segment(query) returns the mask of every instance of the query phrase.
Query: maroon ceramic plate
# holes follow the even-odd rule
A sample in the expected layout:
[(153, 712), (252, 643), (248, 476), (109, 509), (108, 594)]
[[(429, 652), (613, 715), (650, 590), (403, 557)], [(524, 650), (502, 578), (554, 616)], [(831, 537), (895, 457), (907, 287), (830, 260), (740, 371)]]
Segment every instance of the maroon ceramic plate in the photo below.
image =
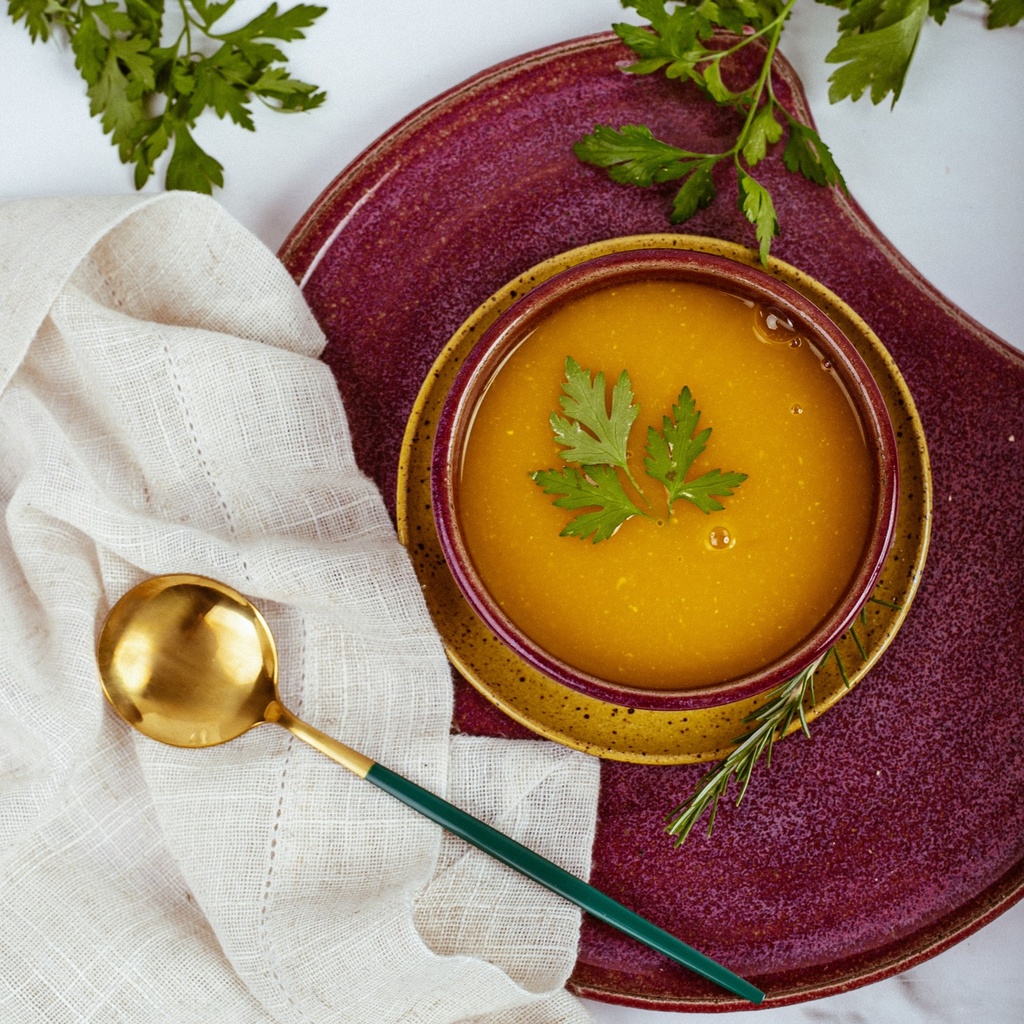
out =
[[(933, 291), (891, 248), (851, 201), (785, 173), (776, 156), (758, 174), (773, 192), (783, 228), (772, 252), (811, 275), (852, 306), (876, 332), (903, 372), (926, 430), (936, 497), (928, 568), (910, 613), (889, 650), (855, 691), (815, 722), (812, 741), (791, 738), (777, 748), (770, 770), (760, 769), (739, 812), (723, 807), (712, 839), (694, 836), (677, 852), (662, 831), (662, 817), (694, 787), (700, 765), (656, 766), (604, 761), (592, 882), (760, 985), (770, 1007), (834, 993), (901, 971), (964, 937), (1024, 894), (1024, 516), (1024, 359)], [(329, 338), (323, 358), (334, 371), (347, 408), (358, 460), (393, 504), (401, 436), (423, 379), (448, 338), (479, 304), (526, 268), (575, 246), (607, 238), (666, 230), (671, 191), (619, 187), (571, 156), (570, 144), (596, 123), (645, 123), (664, 138), (711, 151), (729, 137), (731, 117), (680, 84), (624, 76), (616, 65), (630, 56), (612, 36), (562, 44), (487, 71), (409, 116), (341, 173), (298, 225), (281, 252)], [(663, 1010), (740, 1009), (740, 1004), (611, 931), (586, 919), (571, 988), (590, 997)], [(457, 729), (525, 738), (530, 735), (457, 679)], [(685, 232), (750, 243), (749, 228), (722, 182), (722, 198), (685, 225)], [(776, 90), (804, 118), (807, 108), (794, 74), (783, 66)]]

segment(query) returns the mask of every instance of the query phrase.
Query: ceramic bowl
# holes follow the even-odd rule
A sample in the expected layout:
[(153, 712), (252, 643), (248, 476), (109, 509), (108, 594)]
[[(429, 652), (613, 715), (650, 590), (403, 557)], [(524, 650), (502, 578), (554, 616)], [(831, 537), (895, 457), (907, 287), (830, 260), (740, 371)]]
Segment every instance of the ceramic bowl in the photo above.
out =
[[(739, 701), (773, 689), (821, 658), (851, 625), (872, 594), (892, 543), (898, 497), (897, 441), (882, 394), (862, 358), (841, 330), (809, 300), (763, 270), (707, 253), (662, 249), (644, 249), (604, 255), (567, 269), (537, 286), (500, 316), (473, 347), (444, 402), (434, 442), (431, 482), (433, 513), (443, 554), (457, 585), (472, 609), (501, 642), (529, 665), (567, 687), (597, 699), (627, 707), (669, 711), (713, 707)], [(782, 656), (741, 676), (689, 689), (655, 690), (625, 685), (574, 667), (539, 646), (503, 612), (478, 573), (468, 551), (458, 513), (459, 478), (467, 436), (479, 404), (493, 378), (511, 354), (543, 320), (566, 303), (599, 290), (628, 283), (654, 280), (695, 282), (721, 289), (779, 315), (821, 352), (844, 387), (860, 421), (872, 462), (875, 486), (865, 550), (846, 590), (818, 626)]]

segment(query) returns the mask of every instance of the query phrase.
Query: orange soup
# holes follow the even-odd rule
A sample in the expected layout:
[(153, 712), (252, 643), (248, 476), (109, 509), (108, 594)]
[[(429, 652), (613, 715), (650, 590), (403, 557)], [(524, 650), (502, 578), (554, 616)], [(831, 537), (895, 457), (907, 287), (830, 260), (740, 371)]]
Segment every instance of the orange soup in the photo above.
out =
[[(536, 644), (577, 669), (613, 682), (645, 689), (688, 689), (725, 682), (777, 660), (809, 635), (840, 599), (865, 552), (875, 493), (873, 470), (861, 422), (836, 374), (814, 346), (769, 310), (713, 287), (689, 282), (649, 281), (613, 286), (567, 303), (544, 319), (503, 364), (481, 400), (469, 433), (457, 491), (457, 515), (477, 573), (507, 616)], [(559, 405), (567, 355), (594, 374), (602, 370), (610, 387), (625, 368), (641, 411), (630, 434), (630, 466), (650, 505), (626, 484), (627, 492), (654, 517), (634, 516), (600, 544), (559, 534), (576, 512), (558, 508), (532, 479), (534, 471), (567, 467), (548, 421)], [(684, 500), (667, 509), (663, 485), (646, 474), (643, 463), (648, 425), (660, 429), (685, 384), (702, 412), (697, 429), (713, 428), (705, 450), (692, 466), (688, 478), (716, 468), (748, 475), (732, 496), (719, 499), (726, 509), (708, 514)]]

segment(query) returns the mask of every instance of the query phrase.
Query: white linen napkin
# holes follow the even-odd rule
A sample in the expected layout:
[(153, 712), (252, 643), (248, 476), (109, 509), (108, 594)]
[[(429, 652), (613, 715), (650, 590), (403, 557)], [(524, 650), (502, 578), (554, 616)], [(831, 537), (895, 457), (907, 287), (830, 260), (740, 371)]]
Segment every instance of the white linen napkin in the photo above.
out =
[(280, 649), (282, 699), (297, 714), (586, 877), (595, 825), (598, 762), (553, 744), (451, 736), (451, 676), (415, 579), (375, 487), (354, 465), (344, 412), (331, 373), (316, 357), (325, 341), (290, 278), (272, 254), (209, 199), (175, 192), (157, 197), (26, 201), (0, 206), (0, 560), (0, 1020), (13, 1024), (419, 1022), (574, 1024), (588, 1015), (563, 987), (575, 958), (580, 917), (576, 909), (468, 847), (279, 729), (265, 725), (226, 745), (197, 751), (165, 747), (131, 731), (102, 698), (93, 654), (96, 632), (111, 602), (148, 575), (184, 570), (217, 577), (254, 599), (270, 622)]

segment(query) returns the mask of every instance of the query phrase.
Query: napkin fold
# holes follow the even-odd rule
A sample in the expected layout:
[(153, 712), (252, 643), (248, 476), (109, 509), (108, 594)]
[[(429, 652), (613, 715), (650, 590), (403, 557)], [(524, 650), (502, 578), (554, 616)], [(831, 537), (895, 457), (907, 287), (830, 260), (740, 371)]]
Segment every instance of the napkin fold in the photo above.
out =
[(275, 727), (262, 726), (226, 745), (197, 751), (165, 747), (136, 734), (105, 705), (93, 654), (97, 630), (112, 601), (149, 574), (187, 570), (216, 577), (244, 592), (264, 611), (279, 644), (283, 702), (311, 723), (472, 812), (581, 876), (588, 873), (596, 815), (597, 761), (553, 744), (452, 736), (450, 672), (415, 578), (376, 488), (355, 466), (344, 411), (331, 374), (317, 357), (325, 341), (293, 282), (273, 254), (208, 198), (175, 193), (149, 197), (27, 201), (0, 205), (0, 501), (5, 517), (0, 546), (0, 1018), (14, 1023), (285, 1022), (572, 1024), (589, 1018), (563, 987), (576, 957), (579, 911), (459, 841)]

